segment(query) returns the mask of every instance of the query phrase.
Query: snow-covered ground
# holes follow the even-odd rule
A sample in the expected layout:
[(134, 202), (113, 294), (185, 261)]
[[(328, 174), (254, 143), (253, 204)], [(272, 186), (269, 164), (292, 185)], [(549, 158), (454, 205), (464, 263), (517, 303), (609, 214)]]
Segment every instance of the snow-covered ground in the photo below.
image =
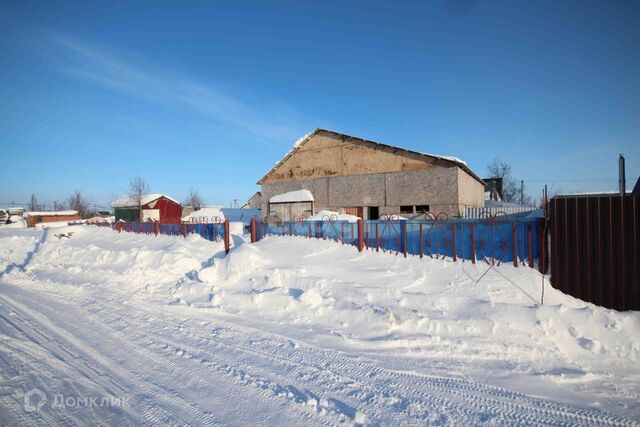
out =
[[(0, 420), (2, 425), (105, 424), (203, 425), (208, 424), (240, 425), (413, 424), (456, 425), (637, 425), (640, 414), (640, 312), (621, 313), (588, 305), (545, 286), (545, 305), (539, 306), (542, 280), (537, 271), (505, 265), (487, 272), (488, 265), (401, 257), (364, 252), (334, 242), (275, 236), (251, 245), (234, 235), (232, 252), (225, 258), (222, 244), (197, 238), (135, 235), (91, 226), (77, 226), (52, 230), (0, 229)], [(54, 237), (73, 230), (71, 238)]]

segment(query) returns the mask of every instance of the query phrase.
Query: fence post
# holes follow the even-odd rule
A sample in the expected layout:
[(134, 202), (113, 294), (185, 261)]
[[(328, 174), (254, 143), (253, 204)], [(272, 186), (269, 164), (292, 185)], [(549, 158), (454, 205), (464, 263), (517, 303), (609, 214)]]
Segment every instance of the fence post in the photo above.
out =
[(517, 240), (517, 226), (516, 221), (512, 222), (512, 231), (513, 251), (513, 258), (514, 256), (513, 263), (514, 267), (518, 267), (518, 261)]
[(379, 252), (379, 224), (377, 221), (375, 225), (376, 237), (375, 239), (376, 243), (376, 252)]
[(224, 239), (225, 251), (228, 255), (230, 248), (230, 244), (229, 225), (229, 220), (225, 218), (224, 227)]
[(157, 237), (159, 230), (159, 224), (158, 222), (154, 222), (154, 233)]
[(424, 254), (423, 245), (423, 225), (421, 222), (419, 225), (419, 254), (420, 258), (423, 258), (423, 252)]
[(475, 223), (471, 223), (471, 256), (472, 264), (475, 264), (476, 262), (475, 242)]
[(250, 223), (251, 243), (256, 243), (257, 241), (256, 235), (257, 236), (256, 230), (257, 222), (255, 217), (253, 218), (252, 218)]
[(452, 241), (453, 261), (457, 261), (457, 245), (456, 230), (455, 223), (451, 223), (452, 231)]
[(546, 228), (546, 218), (541, 218), (538, 223), (539, 243), (539, 263), (538, 267), (540, 273), (545, 274), (547, 273), (547, 264), (546, 247), (547, 243)]
[(406, 222), (408, 222), (404, 220), (400, 222), (402, 237), (402, 251), (405, 258), (407, 257), (407, 231)]
[(186, 238), (187, 234), (187, 224), (185, 224), (187, 223), (183, 224), (183, 237)]
[(358, 251), (362, 253), (364, 245), (363, 236), (363, 223), (362, 219), (358, 219)]
[(293, 224), (291, 221), (289, 224), (289, 233), (290, 237), (293, 236)]
[(531, 223), (528, 223), (527, 232), (528, 238), (528, 242), (529, 262), (529, 267), (533, 269), (533, 249), (532, 234), (532, 230)]

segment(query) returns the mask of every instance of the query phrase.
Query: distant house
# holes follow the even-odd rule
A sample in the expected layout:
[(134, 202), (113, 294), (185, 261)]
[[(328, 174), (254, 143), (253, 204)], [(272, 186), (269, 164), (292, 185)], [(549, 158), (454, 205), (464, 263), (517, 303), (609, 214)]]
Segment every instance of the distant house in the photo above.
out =
[[(485, 183), (463, 161), (455, 157), (433, 155), (400, 148), (324, 129), (317, 129), (296, 142), (293, 147), (258, 183), (261, 187), (261, 204), (264, 216), (271, 218), (277, 215), (283, 220), (293, 219), (291, 215), (307, 211), (330, 210), (358, 216), (364, 219), (378, 219), (380, 215), (397, 214), (410, 217), (429, 212), (438, 213), (443, 212), (452, 217), (462, 217), (467, 207), (484, 207)], [(313, 196), (308, 200), (297, 200), (285, 201), (277, 198), (298, 190), (306, 190)]]
[(258, 191), (248, 199), (247, 203), (241, 207), (244, 209), (261, 209), (262, 207), (262, 192)]
[(116, 200), (112, 204), (116, 221), (139, 221), (142, 217), (142, 221), (155, 221), (165, 223), (180, 223), (182, 214), (182, 208), (179, 202), (169, 196), (162, 194), (148, 194), (142, 198), (140, 207), (133, 199), (126, 197)]
[(65, 211), (35, 211), (27, 212), (23, 215), (27, 218), (27, 227), (34, 227), (38, 224), (44, 223), (61, 222), (77, 221), (81, 220), (80, 214), (75, 210), (69, 210)]

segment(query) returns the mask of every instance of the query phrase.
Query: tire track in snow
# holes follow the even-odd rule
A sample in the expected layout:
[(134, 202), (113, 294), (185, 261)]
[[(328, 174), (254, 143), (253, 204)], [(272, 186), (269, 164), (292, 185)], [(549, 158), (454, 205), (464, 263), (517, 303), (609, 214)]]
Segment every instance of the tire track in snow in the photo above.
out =
[[(260, 385), (265, 383), (275, 390), (289, 390), (293, 400), (305, 403), (322, 395), (339, 392), (347, 394), (349, 405), (337, 399), (338, 409), (342, 403), (349, 409), (341, 413), (355, 422), (359, 410), (369, 416), (371, 421), (386, 418), (372, 403), (398, 409), (398, 415), (412, 407), (417, 408), (414, 415), (439, 413), (445, 407), (455, 422), (470, 423), (498, 422), (505, 424), (531, 425), (539, 424), (596, 425), (634, 425), (633, 421), (593, 409), (576, 407), (534, 398), (502, 388), (484, 385), (465, 380), (426, 376), (410, 372), (398, 372), (385, 369), (332, 352), (328, 352), (305, 346), (296, 348), (296, 359), (292, 361), (291, 352), (282, 352), (289, 341), (257, 330), (251, 331), (234, 325), (234, 329), (242, 342), (257, 334), (269, 337), (261, 341), (269, 345), (257, 351), (252, 345), (240, 344), (235, 340), (225, 340), (219, 335), (207, 339), (202, 337), (198, 346), (168, 340), (166, 335), (145, 331), (145, 337), (162, 342), (178, 351), (187, 351), (186, 355), (190, 361), (217, 361), (213, 366), (217, 371), (241, 378), (245, 382), (249, 379)], [(310, 378), (303, 387), (294, 383), (283, 385), (248, 371), (257, 367), (230, 363), (244, 355), (249, 354), (268, 361), (268, 365), (275, 368), (278, 364), (286, 364), (299, 382), (302, 375)], [(240, 354), (221, 359), (220, 351), (207, 350), (211, 345), (229, 347)], [(297, 393), (291, 390), (312, 390), (322, 386), (323, 391)], [(317, 405), (320, 409), (332, 410), (323, 406), (324, 401)], [(401, 391), (381, 393), (377, 390), (395, 390)], [(364, 382), (360, 378), (369, 378), (372, 383)], [(418, 410), (427, 407), (430, 411)]]
[[(30, 363), (40, 373), (48, 373), (50, 381), (62, 372), (68, 378), (72, 378), (86, 387), (90, 390), (97, 386), (105, 386), (104, 382), (97, 382), (95, 378), (101, 378), (110, 385), (117, 384), (121, 396), (129, 393), (133, 390), (142, 390), (142, 393), (136, 393), (136, 398), (141, 401), (134, 409), (140, 412), (145, 424), (156, 425), (182, 425), (186, 423), (196, 421), (201, 424), (212, 425), (220, 425), (221, 421), (209, 414), (199, 410), (190, 402), (184, 400), (175, 392), (153, 382), (150, 378), (140, 379), (140, 374), (116, 368), (112, 363), (86, 345), (77, 345), (81, 342), (76, 339), (63, 342), (53, 340), (58, 344), (57, 348), (68, 348), (72, 354), (86, 354), (97, 356), (90, 362), (105, 369), (103, 374), (92, 368), (90, 372), (85, 371), (86, 362), (81, 366), (69, 362), (80, 360), (87, 361), (83, 358), (73, 357), (66, 361), (57, 357), (52, 357), (46, 349), (41, 349), (42, 355), (37, 355), (32, 351), (26, 351), (24, 347), (20, 348), (2, 343), (6, 347), (13, 352), (23, 356), (23, 363)], [(8, 302), (6, 296), (0, 296), (0, 302), (13, 313), (25, 319), (24, 323), (31, 323), (32, 330), (45, 330), (49, 328), (64, 337), (65, 332), (53, 326), (53, 322), (47, 321), (38, 313), (15, 301)], [(87, 395), (83, 391), (76, 389), (66, 395), (81, 397)], [(164, 408), (157, 403), (158, 399), (168, 404), (169, 408)], [(176, 413), (189, 414), (184, 419), (176, 418)], [(136, 349), (124, 342), (119, 343), (133, 351)], [(62, 412), (56, 411), (56, 417), (60, 418), (64, 416)], [(91, 419), (91, 423), (99, 423), (100, 418)], [(34, 327), (34, 319), (39, 319), (38, 327)], [(68, 424), (82, 424), (83, 422), (73, 421)], [(92, 328), (101, 323), (91, 324)], [(91, 383), (86, 383), (84, 379), (89, 379)], [(31, 420), (31, 416), (26, 419)]]

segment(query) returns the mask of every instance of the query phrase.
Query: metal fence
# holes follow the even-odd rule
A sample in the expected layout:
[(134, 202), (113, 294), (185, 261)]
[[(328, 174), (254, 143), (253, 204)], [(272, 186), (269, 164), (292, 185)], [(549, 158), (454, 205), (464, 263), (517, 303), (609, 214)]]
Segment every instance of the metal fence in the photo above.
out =
[(551, 281), (553, 286), (561, 291), (586, 301), (609, 308), (620, 310), (640, 310), (640, 278), (639, 274), (640, 254), (639, 250), (640, 198), (628, 196), (624, 197), (612, 195), (604, 197), (560, 197), (552, 199), (550, 203), (551, 247)]
[(490, 216), (479, 219), (451, 219), (443, 215), (429, 215), (423, 219), (404, 220), (395, 215), (371, 221), (348, 222), (329, 217), (321, 221), (308, 221), (301, 219), (275, 224), (262, 222), (255, 218), (251, 225), (253, 243), (268, 235), (285, 236), (299, 236), (332, 240), (357, 247), (361, 250), (368, 250), (388, 252), (405, 256), (411, 255), (439, 259), (447, 258), (452, 260), (465, 259), (474, 263), (482, 261), (495, 266), (508, 261), (515, 266), (526, 265), (532, 268), (537, 265), (543, 272), (545, 264), (536, 262), (545, 245), (541, 243), (543, 222), (537, 218), (516, 218), (504, 215)]
[(193, 218), (190, 222), (174, 223), (120, 221), (113, 223), (97, 223), (96, 226), (103, 227), (108, 227), (119, 232), (129, 232), (158, 235), (182, 236), (186, 238), (189, 234), (197, 234), (206, 239), (212, 241), (224, 241), (225, 247), (225, 251), (228, 253), (230, 249), (229, 220), (222, 221), (219, 217), (206, 218), (208, 217), (201, 217), (199, 218)]

